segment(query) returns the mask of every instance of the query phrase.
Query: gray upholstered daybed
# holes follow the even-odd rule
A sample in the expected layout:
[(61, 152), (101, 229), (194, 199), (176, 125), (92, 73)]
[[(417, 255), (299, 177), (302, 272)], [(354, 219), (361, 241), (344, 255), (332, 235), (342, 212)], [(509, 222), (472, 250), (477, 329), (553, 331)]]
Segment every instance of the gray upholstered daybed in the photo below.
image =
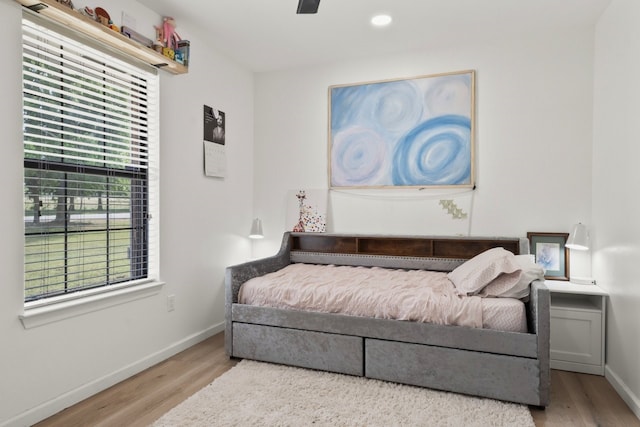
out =
[(257, 306), (237, 303), (240, 286), (250, 279), (280, 270), (293, 263), (343, 265), (418, 270), (451, 271), (469, 259), (491, 248), (501, 247), (515, 254), (527, 254), (529, 248), (527, 239), (395, 236), (375, 236), (298, 233), (286, 232), (280, 250), (275, 256), (228, 267), (226, 271), (226, 321), (225, 342), (227, 354), (235, 358), (244, 358), (367, 377), (544, 407), (549, 403), (549, 292), (542, 280), (532, 281), (526, 309), (527, 332), (508, 332), (463, 326), (454, 326)]

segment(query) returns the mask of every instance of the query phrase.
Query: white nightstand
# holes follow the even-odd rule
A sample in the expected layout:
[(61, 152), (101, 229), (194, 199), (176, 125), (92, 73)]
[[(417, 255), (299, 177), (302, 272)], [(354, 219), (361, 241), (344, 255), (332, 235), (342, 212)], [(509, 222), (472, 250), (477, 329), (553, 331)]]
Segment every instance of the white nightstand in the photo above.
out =
[(596, 285), (574, 284), (570, 282), (546, 280), (545, 284), (550, 290), (551, 302), (550, 313), (551, 317), (550, 326), (550, 364), (551, 368), (600, 375), (604, 375), (605, 355), (606, 305), (607, 293)]

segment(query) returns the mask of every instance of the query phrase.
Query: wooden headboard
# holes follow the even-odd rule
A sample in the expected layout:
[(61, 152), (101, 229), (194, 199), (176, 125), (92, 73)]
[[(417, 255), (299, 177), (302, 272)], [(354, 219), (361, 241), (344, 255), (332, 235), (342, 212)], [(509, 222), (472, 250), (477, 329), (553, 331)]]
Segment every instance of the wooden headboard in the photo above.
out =
[(289, 245), (291, 251), (336, 254), (375, 255), (413, 257), (430, 257), (460, 259), (470, 259), (482, 252), (495, 247), (501, 247), (515, 254), (520, 254), (520, 247), (521, 239), (515, 238), (466, 237), (402, 236), (352, 235), (317, 233), (289, 233)]

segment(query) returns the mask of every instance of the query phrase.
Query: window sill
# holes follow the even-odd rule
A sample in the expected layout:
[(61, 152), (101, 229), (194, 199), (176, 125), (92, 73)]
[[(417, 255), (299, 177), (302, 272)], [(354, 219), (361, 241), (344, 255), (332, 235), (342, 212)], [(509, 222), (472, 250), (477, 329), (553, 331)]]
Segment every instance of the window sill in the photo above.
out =
[(113, 306), (148, 297), (158, 294), (165, 282), (153, 281), (144, 281), (125, 284), (118, 287), (101, 288), (73, 294), (25, 304), (24, 312), (19, 317), (25, 329), (29, 329), (108, 308)]

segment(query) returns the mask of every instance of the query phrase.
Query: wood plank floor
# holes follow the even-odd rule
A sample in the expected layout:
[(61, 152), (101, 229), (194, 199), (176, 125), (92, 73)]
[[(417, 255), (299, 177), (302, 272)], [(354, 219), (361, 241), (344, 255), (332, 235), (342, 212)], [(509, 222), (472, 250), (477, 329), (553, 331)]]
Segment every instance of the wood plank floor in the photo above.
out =
[(169, 410), (211, 382), (236, 364), (237, 360), (230, 360), (226, 355), (224, 349), (224, 335), (220, 333), (148, 369), (37, 424), (38, 427), (50, 426), (63, 427), (124, 427), (148, 426)]
[[(228, 359), (224, 351), (224, 334), (218, 334), (131, 378), (81, 402), (37, 424), (36, 427), (147, 426), (166, 412), (234, 366), (238, 361)], [(551, 405), (544, 410), (530, 408), (536, 426), (560, 427), (575, 426), (611, 426), (640, 427), (640, 422), (603, 376), (599, 376), (552, 370)]]

